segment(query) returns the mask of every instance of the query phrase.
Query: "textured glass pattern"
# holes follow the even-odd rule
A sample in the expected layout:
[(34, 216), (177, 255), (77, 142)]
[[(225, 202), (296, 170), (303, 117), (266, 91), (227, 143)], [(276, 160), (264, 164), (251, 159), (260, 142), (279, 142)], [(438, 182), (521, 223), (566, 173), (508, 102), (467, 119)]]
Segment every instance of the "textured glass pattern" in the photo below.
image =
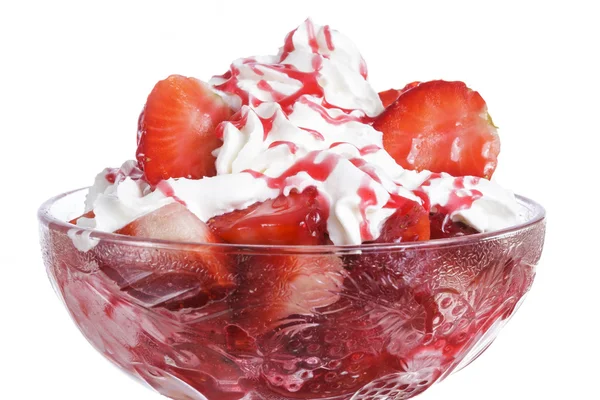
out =
[[(40, 227), (43, 258), (51, 281), (79, 329), (96, 349), (118, 366), (169, 398), (181, 400), (288, 399), (344, 399), (363, 400), (408, 399), (426, 390), (431, 385), (470, 363), (489, 346), (531, 287), (543, 245), (545, 226), (542, 208), (525, 199), (519, 199), (529, 222), (513, 229), (491, 234), (433, 241), (427, 243), (355, 248), (326, 247), (313, 249), (145, 242), (117, 235), (96, 234), (100, 244), (86, 252), (77, 251), (68, 234), (72, 227), (49, 216), (52, 200), (40, 208)], [(284, 318), (260, 319), (273, 304), (269, 291), (277, 294), (276, 282), (269, 282), (270, 270), (278, 268), (291, 257), (301, 263), (320, 263), (333, 260), (341, 267), (319, 275), (319, 283), (330, 289), (298, 294), (316, 303), (330, 305), (314, 309), (299, 306), (288, 308), (294, 313)], [(197, 261), (210, 257), (226, 260), (232, 267), (234, 285), (206, 289)]]

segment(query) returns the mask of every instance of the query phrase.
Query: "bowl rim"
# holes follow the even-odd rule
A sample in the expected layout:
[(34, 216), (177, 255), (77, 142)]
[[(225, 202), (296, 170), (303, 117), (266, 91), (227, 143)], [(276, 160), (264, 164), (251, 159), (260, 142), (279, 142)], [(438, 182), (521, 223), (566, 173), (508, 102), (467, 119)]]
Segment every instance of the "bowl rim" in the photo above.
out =
[(43, 202), (37, 211), (38, 221), (50, 229), (57, 229), (67, 232), (74, 230), (79, 234), (86, 233), (90, 238), (102, 241), (144, 247), (159, 247), (165, 249), (179, 249), (192, 247), (196, 249), (204, 248), (255, 252), (263, 252), (271, 254), (275, 252), (287, 254), (292, 253), (353, 253), (367, 251), (399, 251), (450, 247), (466, 245), (471, 245), (475, 243), (501, 239), (515, 234), (530, 227), (543, 223), (546, 217), (546, 211), (543, 206), (527, 197), (519, 195), (515, 196), (520, 206), (529, 209), (532, 213), (531, 219), (500, 230), (451, 238), (433, 239), (424, 241), (397, 243), (377, 243), (354, 245), (276, 245), (188, 242), (145, 238), (100, 231), (92, 228), (79, 227), (57, 218), (50, 213), (51, 208), (57, 201), (75, 193), (89, 189), (89, 187), (84, 187), (56, 195)]

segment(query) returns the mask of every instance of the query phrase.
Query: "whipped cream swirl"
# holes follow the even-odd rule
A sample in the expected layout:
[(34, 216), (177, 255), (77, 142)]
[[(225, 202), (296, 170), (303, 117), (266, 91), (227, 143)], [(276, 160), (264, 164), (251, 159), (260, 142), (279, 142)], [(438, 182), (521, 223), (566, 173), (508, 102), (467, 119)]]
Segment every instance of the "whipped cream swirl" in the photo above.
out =
[(433, 211), (445, 212), (453, 221), (461, 221), (482, 232), (497, 230), (516, 224), (519, 219), (517, 201), (512, 193), (485, 179), (406, 170), (399, 166), (383, 148), (381, 132), (376, 131), (369, 123), (384, 110), (381, 101), (367, 79), (367, 67), (357, 48), (348, 38), (326, 26), (318, 26), (309, 20), (287, 35), (284, 45), (277, 55), (246, 58), (235, 60), (226, 74), (212, 78), (209, 83), (237, 112), (233, 119), (218, 126), (217, 132), (224, 144), (215, 151), (217, 176), (195, 180), (181, 178), (163, 181), (153, 191), (131, 161), (118, 171), (106, 170), (98, 176), (87, 198), (86, 210), (94, 210), (95, 218), (82, 220), (81, 225), (107, 231), (117, 230), (142, 215), (177, 200), (183, 203), (203, 221), (284, 194), (315, 186), (330, 208), (327, 223), (330, 239), (337, 245), (355, 245), (378, 238), (384, 221), (395, 212), (395, 200), (398, 196), (416, 201)]

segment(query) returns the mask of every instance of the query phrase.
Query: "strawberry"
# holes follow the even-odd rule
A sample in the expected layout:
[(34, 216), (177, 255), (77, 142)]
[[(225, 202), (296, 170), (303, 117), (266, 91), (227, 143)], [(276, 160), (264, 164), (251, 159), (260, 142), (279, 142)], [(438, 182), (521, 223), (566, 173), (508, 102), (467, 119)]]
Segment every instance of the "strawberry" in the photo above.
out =
[(444, 214), (440, 213), (437, 213), (430, 215), (430, 225), (431, 239), (435, 239), (448, 238), (469, 235), (478, 233), (478, 231), (471, 227), (461, 222), (454, 222)]
[(392, 243), (418, 241), (429, 240), (430, 236), (430, 229), (429, 216), (425, 209), (419, 204), (411, 200), (399, 197), (395, 201), (397, 209), (386, 221), (382, 228), (380, 236), (374, 243)]
[[(107, 248), (98, 251), (102, 259), (101, 265), (103, 270), (124, 290), (147, 305), (175, 310), (183, 308), (203, 306), (211, 300), (221, 300), (233, 285), (233, 277), (229, 270), (228, 256), (213, 248), (192, 245), (180, 246), (176, 249), (146, 247), (141, 250), (132, 246), (131, 253), (123, 251), (124, 244), (120, 245), (120, 250), (115, 258), (111, 260), (110, 244), (106, 243)], [(172, 203), (139, 218), (115, 233), (146, 238), (184, 242), (220, 243), (220, 241), (209, 228), (184, 206), (178, 203)]]
[(243, 210), (238, 210), (210, 219), (208, 224), (218, 236), (230, 243), (248, 244), (293, 245), (297, 244), (308, 245), (324, 244), (328, 242), (326, 222), (327, 218), (327, 211), (324, 206), (325, 202), (319, 199), (319, 195), (315, 187), (309, 187), (301, 193), (293, 192), (286, 196), (282, 195), (274, 199), (255, 204)]
[[(345, 287), (346, 291), (352, 292), (356, 296), (370, 296), (386, 301), (397, 301), (407, 294), (402, 282), (403, 278), (402, 264), (405, 256), (403, 252), (385, 251), (365, 251), (360, 254), (349, 254), (344, 256), (344, 265), (347, 271), (348, 279)], [(372, 243), (395, 243), (428, 240), (430, 235), (429, 228), (429, 215), (423, 207), (414, 201), (398, 196), (394, 201), (397, 211), (387, 219), (382, 227), (380, 237)]]
[(402, 89), (398, 90), (399, 89), (390, 89), (378, 93), (379, 97), (383, 104), (384, 108), (386, 108), (393, 104), (400, 96), (403, 93), (419, 85), (420, 82), (413, 82), (408, 84)]
[[(250, 255), (240, 256), (238, 260), (239, 286), (230, 303), (235, 310), (236, 323), (253, 334), (265, 332), (278, 326), (284, 318), (294, 315), (313, 315), (321, 308), (334, 303), (339, 297), (338, 293), (343, 280), (341, 275), (342, 267), (340, 258), (332, 255), (296, 255), (275, 254), (271, 255)], [(218, 236), (231, 243), (275, 245), (320, 245), (329, 243), (326, 229), (327, 211), (315, 187), (310, 187), (299, 193), (295, 192), (256, 204), (247, 208), (216, 217), (209, 221), (209, 225)]]
[[(287, 317), (294, 315), (313, 315), (318, 309), (334, 303), (338, 298), (338, 292), (343, 280), (341, 274), (342, 268), (340, 259), (332, 255), (296, 255), (274, 254), (272, 255), (244, 255), (238, 257), (238, 271), (239, 285), (231, 300), (236, 323), (252, 334), (262, 333), (276, 327)], [(315, 187), (309, 187), (300, 193), (295, 192), (236, 211), (211, 219), (208, 224), (218, 236), (231, 243), (275, 245), (320, 245), (329, 243), (326, 228), (327, 211)]]
[(317, 314), (319, 310), (338, 301), (343, 280), (341, 259), (333, 255), (286, 255), (262, 255), (240, 256), (238, 264), (239, 285), (231, 300), (235, 323), (251, 334), (259, 334), (273, 329), (285, 323), (284, 319), (293, 316), (309, 316)]
[(173, 75), (155, 85), (138, 120), (138, 145), (136, 157), (149, 183), (155, 184), (162, 180), (182, 177), (194, 179), (216, 175), (215, 160), (212, 152), (221, 145), (221, 140), (215, 133), (216, 125), (232, 116), (232, 111), (222, 98), (213, 92), (207, 84), (194, 78), (189, 78), (178, 75)]
[(219, 243), (218, 239), (207, 226), (182, 204), (175, 202), (158, 209), (135, 220), (117, 231), (115, 232), (123, 235), (173, 241), (190, 242)]
[(428, 170), (435, 172), (446, 172), (455, 176), (469, 175), (490, 178), (495, 170), (500, 149), (500, 141), (495, 127), (488, 113), (486, 103), (478, 92), (471, 90), (463, 82), (449, 82), (440, 80), (421, 83), (401, 94), (396, 101), (381, 114), (372, 126), (383, 133), (384, 147), (400, 165), (407, 169)]

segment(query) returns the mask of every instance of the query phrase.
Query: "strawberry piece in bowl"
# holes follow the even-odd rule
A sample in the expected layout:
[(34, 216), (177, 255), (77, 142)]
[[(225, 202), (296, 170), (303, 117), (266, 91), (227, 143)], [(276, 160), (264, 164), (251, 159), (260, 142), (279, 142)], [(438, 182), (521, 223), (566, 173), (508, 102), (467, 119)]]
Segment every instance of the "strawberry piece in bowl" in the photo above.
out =
[[(180, 250), (171, 252), (166, 249), (157, 250), (147, 249), (141, 253), (119, 254), (119, 258), (112, 258), (109, 243), (101, 243), (97, 252), (101, 261), (101, 269), (116, 282), (121, 289), (148, 306), (165, 308), (175, 310), (191, 307), (199, 307), (213, 300), (223, 299), (233, 286), (233, 278), (229, 256), (207, 245), (221, 243), (219, 239), (209, 228), (184, 206), (175, 202), (162, 207), (155, 211), (141, 217), (120, 229), (116, 233), (135, 237), (191, 243), (185, 246), (190, 250), (186, 252)], [(192, 243), (204, 243), (196, 246)]]
[[(377, 251), (365, 251), (359, 254), (349, 254), (344, 256), (344, 265), (348, 278), (345, 283), (345, 291), (352, 296), (370, 296), (387, 301), (395, 301), (405, 295), (405, 289), (402, 285), (402, 272), (398, 267), (404, 260), (405, 254), (400, 251), (381, 252)], [(430, 236), (429, 214), (422, 206), (411, 200), (399, 197), (394, 201), (397, 208), (396, 212), (386, 220), (382, 227), (380, 237), (371, 243), (383, 244), (388, 243), (403, 243), (428, 240)]]
[(427, 170), (440, 173), (445, 172), (455, 176), (464, 176), (469, 175), (490, 178), (495, 170), (500, 149), (500, 141), (495, 127), (487, 110), (486, 103), (478, 92), (471, 90), (463, 82), (450, 82), (439, 80), (421, 83), (400, 94), (395, 102), (374, 121), (373, 127), (383, 133), (384, 148), (404, 168), (418, 170)]
[[(278, 254), (275, 248), (273, 255), (267, 254), (239, 256), (237, 264), (238, 288), (229, 300), (234, 310), (236, 324), (252, 334), (259, 334), (273, 329), (284, 322), (286, 318), (295, 315), (313, 315), (321, 308), (328, 306), (336, 301), (343, 279), (341, 274), (343, 270), (340, 258), (332, 255), (292, 255)], [(281, 195), (277, 198), (253, 205), (243, 210), (234, 211), (211, 219), (208, 224), (218, 236), (231, 243), (242, 244), (285, 245), (321, 245), (330, 243), (326, 230), (327, 210), (315, 187), (309, 187), (300, 193), (292, 192), (287, 196)]]
[(293, 192), (287, 196), (281, 195), (277, 198), (253, 205), (245, 209), (231, 212), (211, 219), (208, 224), (218, 236), (230, 243), (247, 244), (292, 245), (298, 244), (307, 245), (317, 245), (327, 243), (327, 212), (324, 206), (325, 202), (321, 201), (315, 187), (309, 187), (301, 193)]
[(457, 237), (475, 234), (479, 232), (477, 230), (459, 221), (455, 222), (450, 219), (447, 215), (440, 213), (435, 213), (430, 216), (430, 229), (431, 239), (439, 239)]
[(343, 281), (342, 259), (334, 255), (261, 255), (241, 256), (238, 261), (238, 288), (229, 300), (234, 310), (234, 323), (252, 335), (263, 334), (291, 321), (293, 316), (304, 318), (312, 316), (338, 300)]
[(136, 156), (148, 182), (155, 185), (161, 180), (181, 177), (195, 179), (216, 175), (215, 158), (211, 153), (222, 144), (221, 140), (215, 133), (216, 126), (221, 122), (228, 119), (233, 113), (228, 104), (205, 83), (194, 78), (189, 78), (178, 75), (173, 75), (162, 81), (158, 82), (150, 94), (138, 121), (138, 145)]
[(387, 219), (382, 228), (380, 236), (373, 243), (396, 243), (403, 242), (422, 241), (430, 239), (430, 224), (428, 214), (424, 207), (412, 200), (397, 196), (394, 200), (396, 211)]

